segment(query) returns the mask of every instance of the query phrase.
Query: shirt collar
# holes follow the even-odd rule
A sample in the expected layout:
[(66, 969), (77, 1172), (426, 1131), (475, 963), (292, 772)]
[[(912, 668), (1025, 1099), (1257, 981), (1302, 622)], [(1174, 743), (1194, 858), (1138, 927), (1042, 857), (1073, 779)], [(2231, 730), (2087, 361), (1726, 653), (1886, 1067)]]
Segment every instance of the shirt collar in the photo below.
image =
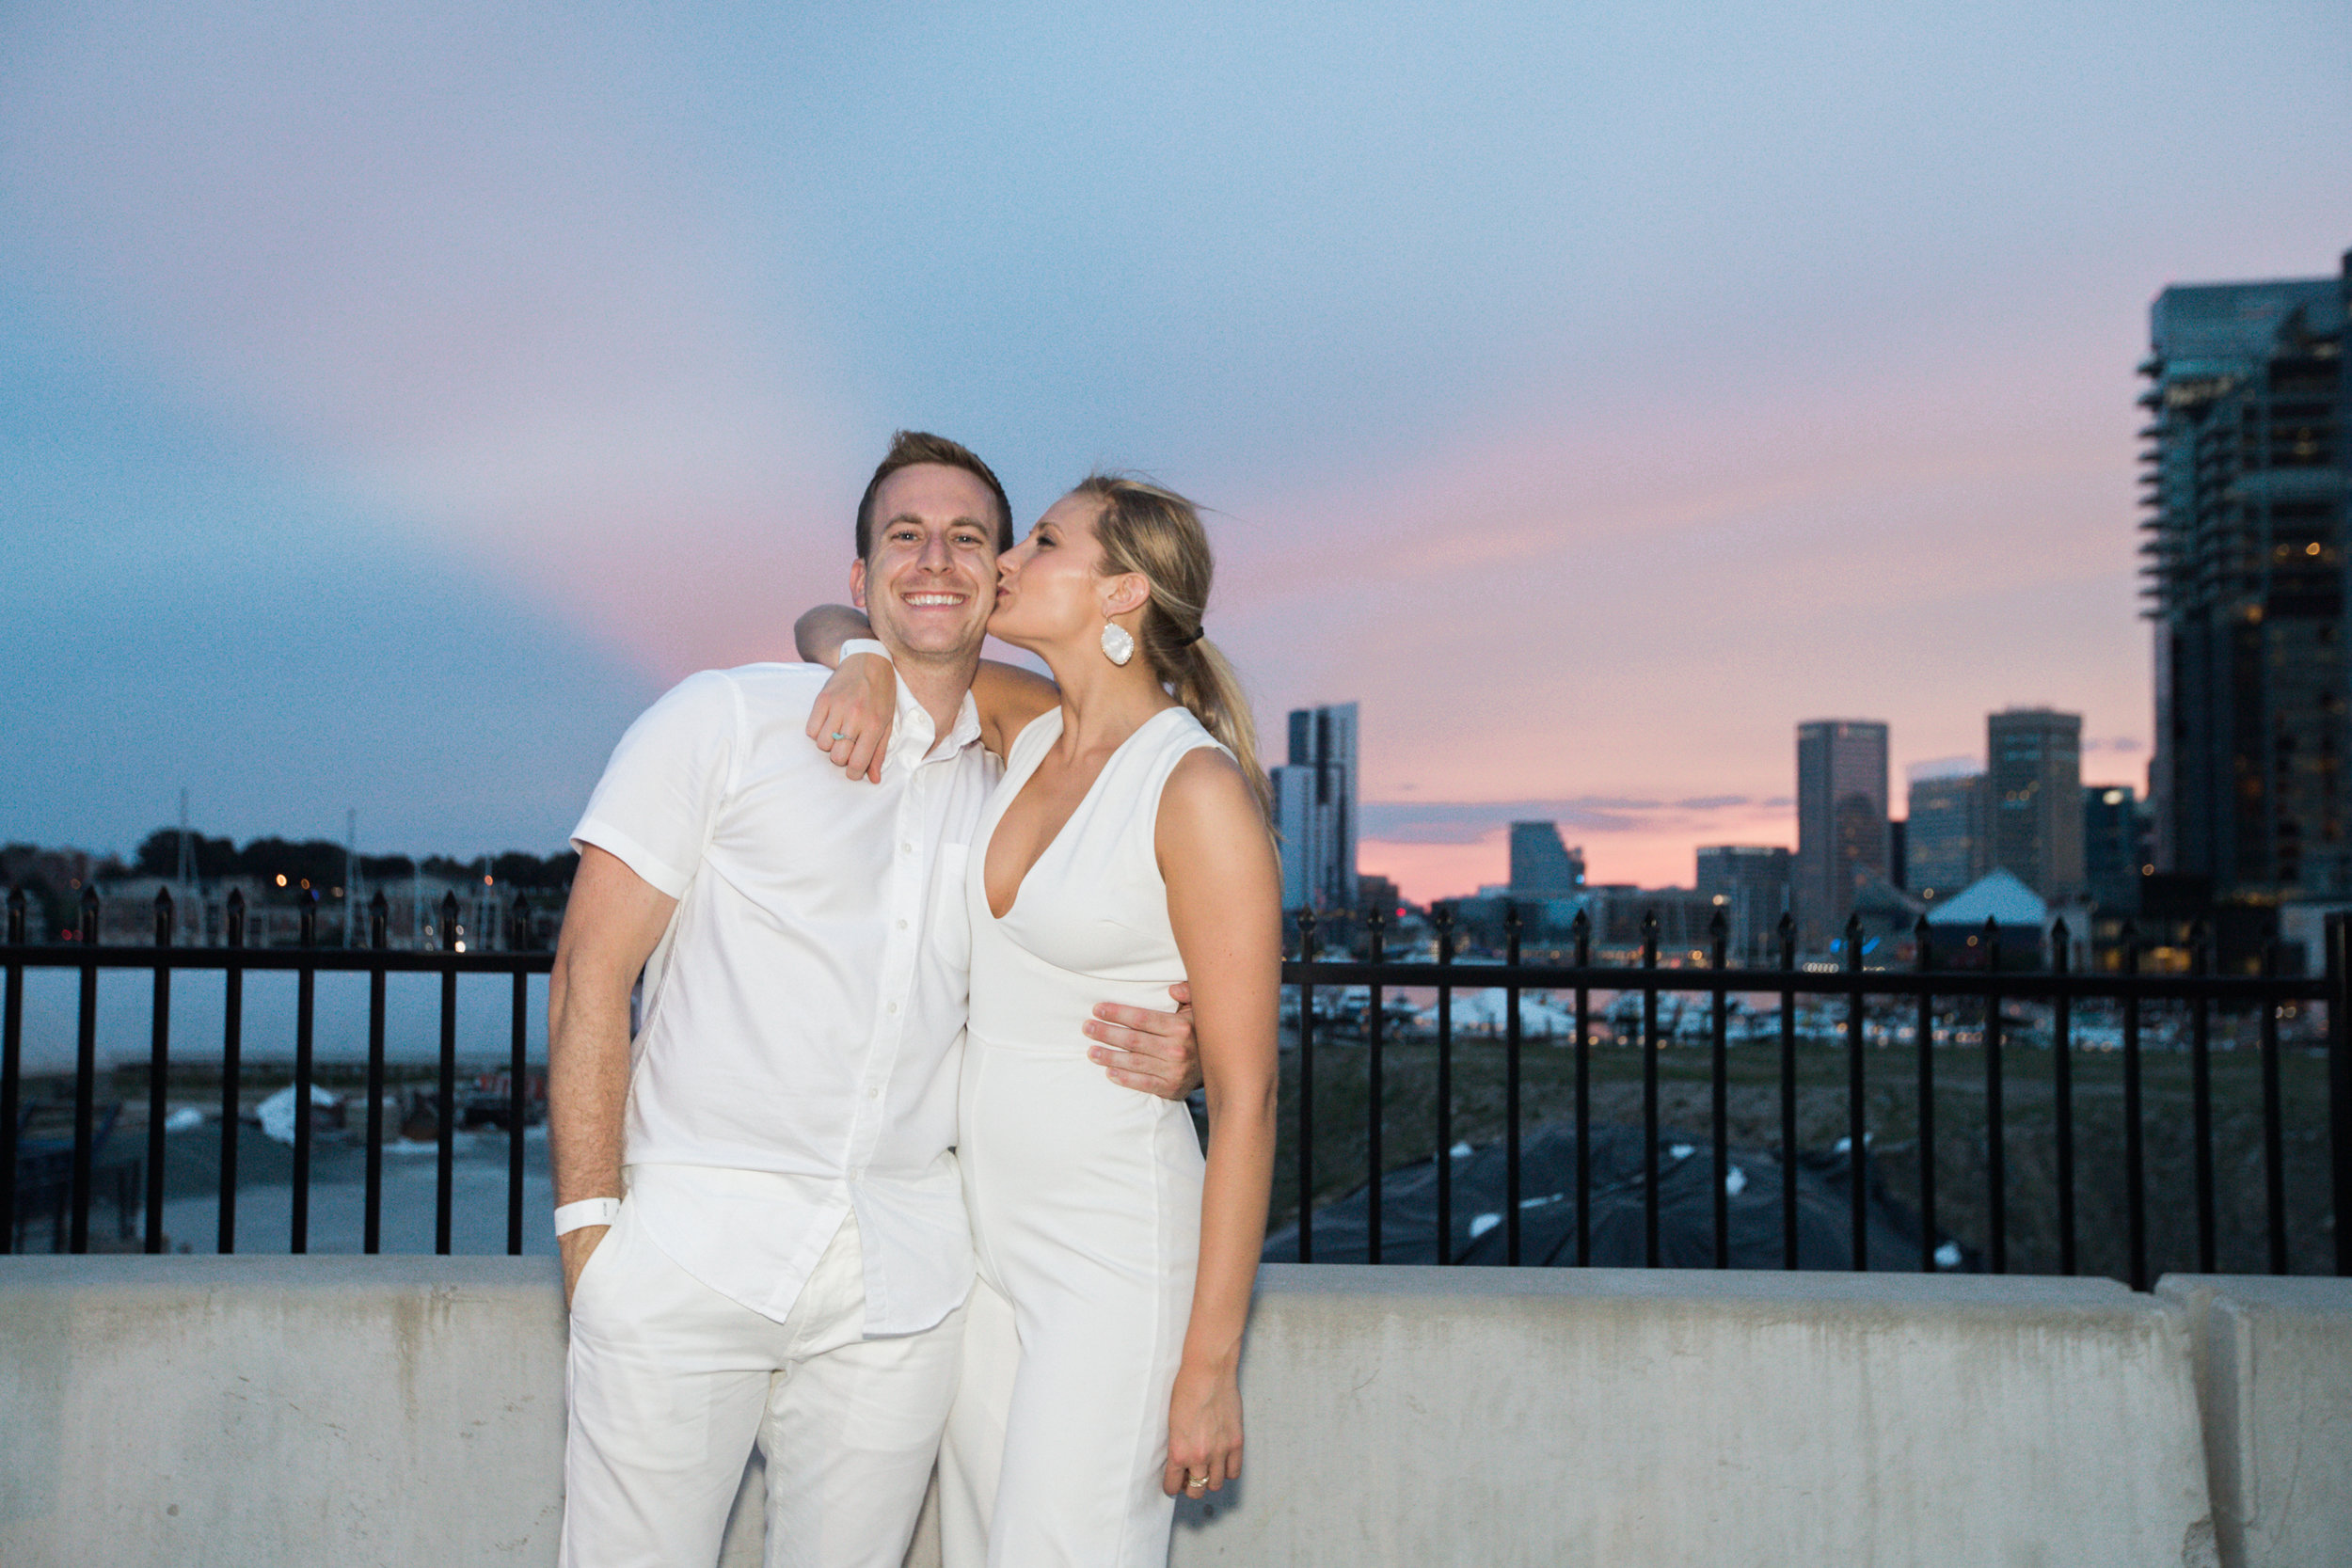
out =
[(897, 706), (887, 760), (911, 769), (936, 755), (943, 757), (956, 754), (980, 738), (980, 725), (976, 703), (968, 689), (963, 695), (944, 747), (939, 746), (935, 724), (929, 710), (915, 698), (902, 676), (894, 676), (897, 693)]

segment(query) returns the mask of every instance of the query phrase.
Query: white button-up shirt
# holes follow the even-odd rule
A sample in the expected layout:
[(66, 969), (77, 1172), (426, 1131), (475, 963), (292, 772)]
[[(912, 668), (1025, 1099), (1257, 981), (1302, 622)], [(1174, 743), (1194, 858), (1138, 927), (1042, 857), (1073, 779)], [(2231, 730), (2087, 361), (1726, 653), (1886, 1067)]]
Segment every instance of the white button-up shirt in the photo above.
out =
[(845, 1214), (855, 1210), (865, 1259), (867, 1335), (906, 1334), (934, 1325), (964, 1299), (972, 1275), (970, 1239), (954, 1159), (957, 1074), (968, 1000), (969, 932), (962, 893), (970, 839), (1000, 767), (984, 750), (969, 695), (946, 738), (902, 682), (882, 784), (851, 780), (803, 734), (808, 711), (831, 672), (816, 666), (768, 664), (698, 673), (665, 694), (625, 733), (572, 838), (607, 850), (679, 905), (644, 976), (624, 1136), (629, 1199), (647, 1233), (679, 1264), (713, 1289), (771, 1318), (784, 1319)]

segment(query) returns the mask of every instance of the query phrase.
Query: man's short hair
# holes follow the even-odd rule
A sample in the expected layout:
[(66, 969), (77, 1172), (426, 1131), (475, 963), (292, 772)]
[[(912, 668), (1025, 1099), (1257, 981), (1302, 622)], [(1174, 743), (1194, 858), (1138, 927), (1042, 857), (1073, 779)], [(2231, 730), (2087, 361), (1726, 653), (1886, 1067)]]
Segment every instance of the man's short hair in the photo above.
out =
[(1014, 546), (1009, 503), (997, 476), (976, 453), (961, 444), (933, 434), (900, 430), (894, 434), (890, 450), (875, 470), (864, 493), (856, 515), (855, 539), (859, 560), (869, 559), (876, 493), (892, 473), (914, 465), (933, 464), (961, 468), (975, 475), (987, 486), (997, 507), (997, 550), (1002, 554)]

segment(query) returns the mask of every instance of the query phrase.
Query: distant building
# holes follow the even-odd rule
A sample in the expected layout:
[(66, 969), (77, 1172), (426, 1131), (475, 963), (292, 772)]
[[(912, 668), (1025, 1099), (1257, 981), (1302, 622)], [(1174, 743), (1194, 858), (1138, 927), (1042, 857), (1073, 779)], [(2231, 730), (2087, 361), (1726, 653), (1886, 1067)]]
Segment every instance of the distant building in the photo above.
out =
[[(1993, 955), (1990, 941), (1998, 941), (2001, 968), (2039, 969), (2043, 967), (2047, 932), (2051, 918), (2048, 905), (2015, 875), (2004, 869), (1997, 869), (1928, 913), (1932, 963), (1939, 968), (1989, 968)], [(1985, 931), (1989, 920), (1994, 931)]]
[(1883, 721), (1822, 721), (1800, 723), (1797, 734), (1797, 802), (1799, 841), (1793, 867), (1792, 900), (1804, 947), (1821, 951), (1844, 926), (1857, 892), (1872, 879), (1885, 879), (1891, 870), (1888, 825), (1888, 728)]
[(2086, 893), (2103, 914), (2129, 914), (2137, 911), (2146, 859), (2145, 820), (2136, 791), (2127, 786), (2084, 786), (2082, 800)]
[(1657, 915), (1661, 959), (1672, 964), (1700, 962), (1707, 955), (1716, 906), (1695, 889), (1613, 886), (1597, 889), (1587, 907), (1594, 923), (1595, 947), (1606, 947), (1629, 956), (1644, 942), (1647, 917)]
[(2150, 781), (2156, 870), (2206, 879), (2218, 900), (2257, 903), (2352, 895), (2352, 712), (2347, 709), (2347, 569), (2352, 561), (2352, 380), (2344, 371), (2348, 309), (2352, 309), (2352, 252), (2335, 277), (2167, 288), (2152, 308), (2144, 451), (2149, 610), (2156, 624), (2156, 736)]
[(1981, 878), (1991, 868), (1985, 778), (1979, 773), (1915, 778), (1909, 784), (1905, 887), (1930, 905), (1954, 895)]
[(1358, 704), (1349, 703), (1295, 710), (1288, 717), (1288, 764), (1271, 769), (1277, 829), (1280, 835), (1284, 909), (1356, 910), (1360, 893), (1357, 869)]
[[(1873, 878), (1856, 892), (1851, 919), (1859, 926), (1861, 963), (1864, 968), (1884, 968), (1910, 965), (1915, 958), (1915, 928), (1926, 907), (1922, 901), (1885, 879)], [(1842, 964), (1848, 960), (1844, 929), (1829, 943), (1829, 953)]]
[(1594, 953), (1615, 965), (1640, 956), (1646, 917), (1659, 916), (1659, 956), (1663, 964), (1695, 964), (1708, 957), (1708, 926), (1715, 917), (1716, 902), (1694, 889), (1642, 889), (1638, 886), (1586, 886), (1571, 898), (1515, 898), (1506, 892), (1451, 900), (1462, 941), (1492, 951), (1503, 946), (1503, 913), (1508, 905), (1518, 905), (1526, 941), (1541, 945), (1567, 945), (1580, 913), (1588, 920)]
[(1581, 847), (1566, 847), (1555, 821), (1528, 821), (1510, 824), (1508, 893), (1515, 897), (1546, 898), (1574, 895), (1585, 883), (1586, 868)]
[(1987, 782), (1992, 866), (2008, 870), (2049, 905), (2079, 898), (2085, 889), (2080, 768), (2081, 716), (2042, 708), (2012, 709), (1988, 716)]
[(1793, 856), (1787, 847), (1756, 846), (1702, 847), (1696, 850), (1696, 889), (1710, 904), (1725, 910), (1729, 927), (1729, 948), (1734, 963), (1767, 964), (1778, 961), (1778, 922), (1790, 906)]

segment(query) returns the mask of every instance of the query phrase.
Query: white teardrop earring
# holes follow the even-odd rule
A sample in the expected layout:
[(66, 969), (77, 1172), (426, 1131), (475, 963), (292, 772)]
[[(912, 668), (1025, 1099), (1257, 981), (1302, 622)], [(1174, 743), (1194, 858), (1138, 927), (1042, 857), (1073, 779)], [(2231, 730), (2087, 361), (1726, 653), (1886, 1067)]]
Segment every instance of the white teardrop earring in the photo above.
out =
[(1125, 666), (1133, 657), (1135, 650), (1135, 641), (1130, 633), (1115, 623), (1106, 621), (1101, 635), (1101, 645), (1104, 653), (1115, 665)]

